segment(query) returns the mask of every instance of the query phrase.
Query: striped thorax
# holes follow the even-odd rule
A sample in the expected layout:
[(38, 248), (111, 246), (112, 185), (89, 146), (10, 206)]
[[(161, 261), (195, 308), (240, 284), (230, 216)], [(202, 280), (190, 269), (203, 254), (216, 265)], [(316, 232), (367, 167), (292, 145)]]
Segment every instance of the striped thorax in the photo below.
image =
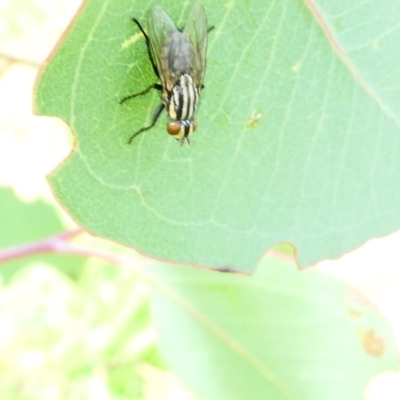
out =
[(167, 126), (167, 132), (176, 138), (181, 140), (185, 138), (189, 141), (188, 138), (197, 128), (197, 122), (194, 121), (194, 116), (197, 106), (199, 93), (197, 88), (194, 84), (191, 76), (187, 74), (182, 74), (170, 93), (164, 92), (163, 97), (163, 101), (170, 118), (170, 121)]

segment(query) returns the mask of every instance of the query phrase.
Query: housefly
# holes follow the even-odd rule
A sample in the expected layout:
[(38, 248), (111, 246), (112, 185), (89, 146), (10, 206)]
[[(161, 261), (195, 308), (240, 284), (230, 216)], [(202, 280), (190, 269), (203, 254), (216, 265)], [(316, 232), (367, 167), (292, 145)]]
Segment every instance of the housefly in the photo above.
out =
[(206, 60), (207, 38), (208, 30), (205, 12), (202, 6), (196, 2), (190, 12), (183, 30), (178, 29), (161, 7), (155, 4), (151, 7), (148, 18), (148, 34), (142, 27), (138, 20), (134, 18), (131, 19), (138, 27), (144, 36), (149, 57), (155, 73), (162, 83), (155, 83), (139, 93), (127, 96), (120, 100), (120, 105), (127, 100), (147, 93), (152, 89), (160, 90), (162, 103), (156, 108), (150, 125), (140, 129), (131, 136), (128, 142), (129, 144), (139, 134), (152, 128), (157, 121), (161, 113), (165, 108), (169, 116), (169, 121), (167, 125), (167, 132), (183, 144), (185, 140), (190, 144), (189, 137), (196, 129), (198, 125), (194, 118), (203, 84)]

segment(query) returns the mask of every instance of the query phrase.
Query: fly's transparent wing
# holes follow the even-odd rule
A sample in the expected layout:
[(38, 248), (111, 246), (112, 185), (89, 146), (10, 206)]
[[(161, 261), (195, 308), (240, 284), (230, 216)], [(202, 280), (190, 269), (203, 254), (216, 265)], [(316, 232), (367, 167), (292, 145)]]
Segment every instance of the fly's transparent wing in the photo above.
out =
[(165, 55), (164, 46), (167, 41), (169, 41), (173, 33), (177, 28), (170, 18), (159, 5), (153, 5), (150, 10), (148, 18), (148, 34), (150, 41), (151, 51), (162, 81), (165, 86), (167, 77), (166, 74), (168, 67), (165, 63)]
[(185, 35), (187, 35), (193, 45), (194, 51), (194, 65), (192, 66), (193, 74), (192, 78), (200, 93), (204, 76), (206, 60), (207, 40), (207, 21), (205, 12), (203, 8), (199, 3), (195, 3), (191, 10), (183, 31)]

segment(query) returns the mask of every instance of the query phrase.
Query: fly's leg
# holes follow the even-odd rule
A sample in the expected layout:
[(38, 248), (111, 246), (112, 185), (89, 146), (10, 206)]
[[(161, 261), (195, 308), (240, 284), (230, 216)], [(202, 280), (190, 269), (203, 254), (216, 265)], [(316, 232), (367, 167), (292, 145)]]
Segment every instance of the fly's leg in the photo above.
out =
[(123, 104), (126, 101), (135, 97), (147, 94), (151, 89), (155, 89), (160, 91), (162, 90), (162, 86), (159, 84), (156, 83), (149, 86), (149, 87), (142, 91), (141, 92), (126, 96), (119, 101), (119, 104)]
[[(157, 77), (160, 78), (158, 71), (151, 52), (149, 38), (140, 23), (136, 18), (132, 18), (131, 20), (136, 24), (142, 33), (145, 39), (148, 55), (150, 59), (152, 66), (154, 72)], [(162, 86), (160, 84), (156, 83), (151, 85), (147, 88), (141, 92), (135, 94), (129, 95), (120, 100), (119, 103), (120, 104), (124, 103), (125, 101), (138, 96), (143, 95), (147, 93), (152, 89), (155, 89), (160, 91), (162, 90)]]
[[(162, 102), (156, 109), (153, 115), (152, 121), (150, 125), (146, 127), (141, 128), (140, 130), (134, 133), (131, 137), (128, 142), (130, 144), (134, 138), (135, 137), (141, 133), (150, 129), (154, 126), (158, 119), (161, 113), (164, 108), (164, 104)], [(147, 94), (151, 89), (155, 89), (161, 91), (163, 87), (159, 84), (156, 83), (149, 86), (149, 87), (144, 90), (140, 92), (135, 94), (129, 95), (125, 97), (119, 101), (119, 104), (123, 104), (126, 101), (135, 97)]]
[(154, 61), (150, 46), (150, 43), (148, 35), (146, 33), (140, 23), (136, 18), (132, 18), (131, 20), (136, 24), (142, 33), (145, 39), (147, 48), (148, 55), (152, 65), (153, 70), (156, 76), (160, 79), (160, 78), (155, 61)]
[(129, 145), (135, 137), (141, 133), (150, 129), (155, 125), (160, 115), (164, 108), (165, 107), (163, 103), (161, 103), (156, 109), (153, 115), (152, 120), (150, 125), (146, 127), (144, 127), (139, 130), (132, 135), (128, 142)]

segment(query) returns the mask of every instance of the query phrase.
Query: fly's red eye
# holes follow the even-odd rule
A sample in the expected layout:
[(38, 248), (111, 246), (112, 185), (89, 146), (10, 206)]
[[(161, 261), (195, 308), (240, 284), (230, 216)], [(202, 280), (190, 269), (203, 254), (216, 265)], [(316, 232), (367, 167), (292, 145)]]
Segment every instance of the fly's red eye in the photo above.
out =
[(175, 136), (179, 134), (181, 130), (181, 125), (177, 122), (169, 122), (167, 126), (167, 131), (170, 135)]

